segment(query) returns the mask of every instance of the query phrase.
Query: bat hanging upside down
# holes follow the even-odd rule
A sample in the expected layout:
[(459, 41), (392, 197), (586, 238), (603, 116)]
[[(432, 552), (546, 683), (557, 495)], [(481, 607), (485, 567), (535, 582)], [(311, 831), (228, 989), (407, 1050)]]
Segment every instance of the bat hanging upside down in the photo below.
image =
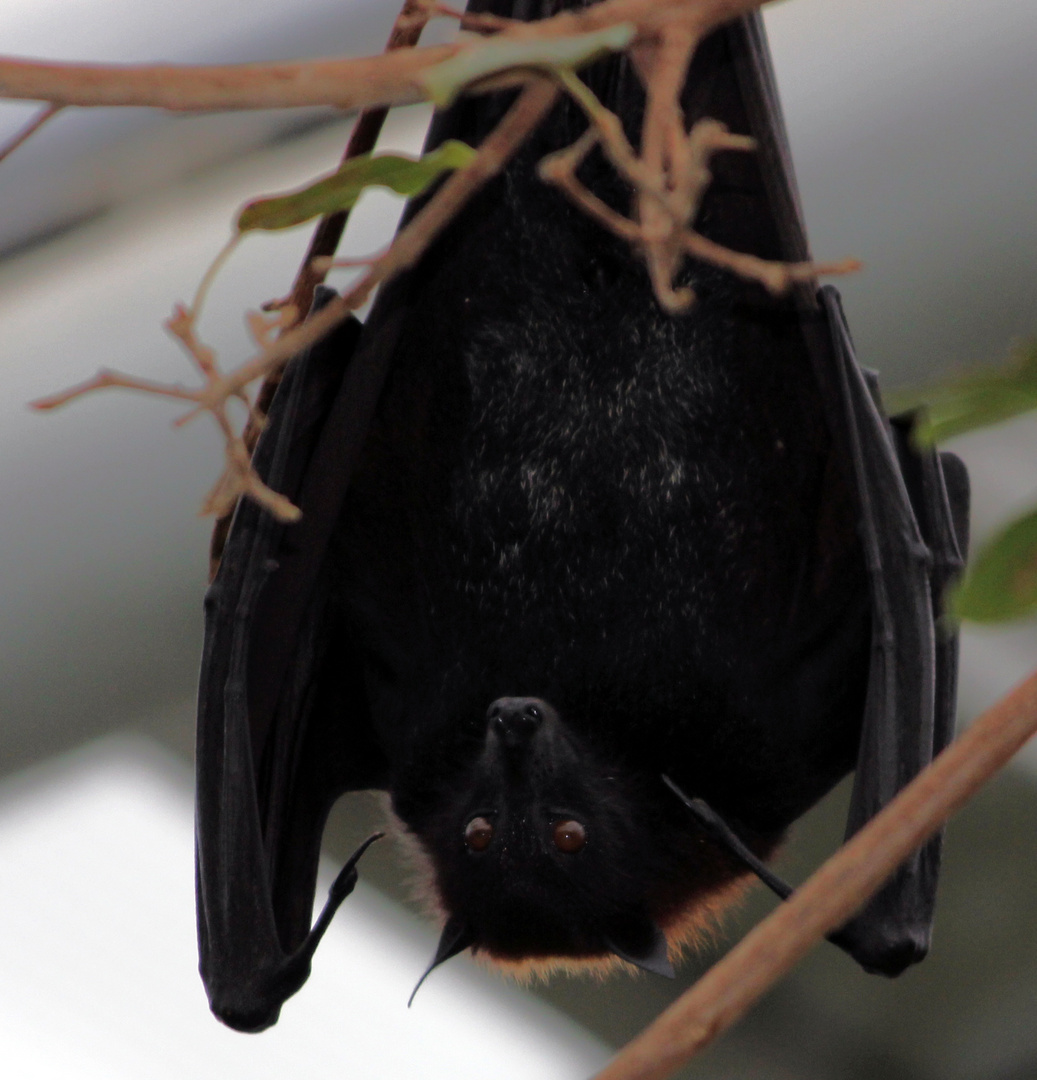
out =
[[(356, 879), (356, 854), (339, 877), (322, 916), (310, 927), (320, 839), (330, 805), (345, 792), (380, 788), (427, 865), (444, 931), (432, 966), (467, 948), (514, 968), (627, 962), (661, 973), (754, 872), (784, 896), (789, 890), (764, 865), (791, 824), (850, 770), (856, 770), (848, 833), (875, 814), (951, 737), (957, 643), (934, 629), (943, 591), (966, 546), (968, 478), (956, 457), (914, 451), (904, 423), (885, 419), (873, 376), (858, 367), (834, 291), (801, 287), (780, 300), (728, 272), (689, 261), (678, 284), (694, 288), (695, 305), (676, 317), (662, 312), (636, 254), (537, 177), (536, 162), (579, 138), (587, 121), (564, 100), (500, 176), (480, 191), (415, 267), (384, 288), (364, 326), (353, 319), (287, 367), (255, 459), (266, 481), (302, 508), (301, 522), (284, 526), (250, 503), (240, 505), (208, 603), (198, 736), (198, 908), (202, 972), (215, 1013), (234, 1028), (262, 1030), (306, 979), (316, 944)], [(755, 153), (719, 153), (695, 228), (715, 242), (765, 258), (800, 262), (808, 255), (760, 21), (752, 16), (719, 29), (696, 52), (683, 97), (686, 123), (710, 116), (757, 141)], [(859, 916), (832, 938), (868, 969), (894, 975), (927, 951), (940, 849), (935, 839), (905, 865)], [(636, 144), (645, 97), (629, 60), (612, 56), (582, 74)], [(428, 143), (456, 137), (477, 145), (503, 114), (514, 95), (468, 96), (436, 118)], [(632, 195), (597, 151), (581, 166), (580, 180), (615, 210), (627, 212)], [(527, 19), (554, 13), (559, 0), (492, 0), (478, 9)]]

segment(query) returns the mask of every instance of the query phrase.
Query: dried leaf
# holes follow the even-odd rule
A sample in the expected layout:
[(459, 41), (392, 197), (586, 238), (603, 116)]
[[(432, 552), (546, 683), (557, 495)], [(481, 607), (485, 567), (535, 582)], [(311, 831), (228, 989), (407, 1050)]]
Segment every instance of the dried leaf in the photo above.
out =
[(325, 214), (352, 208), (364, 189), (371, 186), (386, 187), (400, 195), (411, 196), (419, 194), (443, 173), (463, 167), (474, 157), (475, 151), (465, 143), (449, 139), (435, 150), (418, 159), (396, 154), (364, 155), (348, 160), (333, 174), (294, 192), (283, 195), (254, 200), (246, 205), (239, 214), (237, 225), (238, 231), (286, 229)]

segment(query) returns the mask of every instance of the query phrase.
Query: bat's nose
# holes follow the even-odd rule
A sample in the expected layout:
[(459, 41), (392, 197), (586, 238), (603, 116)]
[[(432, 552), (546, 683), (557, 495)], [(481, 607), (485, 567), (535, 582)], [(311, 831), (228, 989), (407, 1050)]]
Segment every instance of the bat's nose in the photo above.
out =
[(527, 745), (541, 725), (549, 709), (545, 702), (537, 698), (521, 697), (506, 697), (495, 700), (487, 709), (487, 720), (489, 731), (496, 735), (508, 750), (516, 750)]

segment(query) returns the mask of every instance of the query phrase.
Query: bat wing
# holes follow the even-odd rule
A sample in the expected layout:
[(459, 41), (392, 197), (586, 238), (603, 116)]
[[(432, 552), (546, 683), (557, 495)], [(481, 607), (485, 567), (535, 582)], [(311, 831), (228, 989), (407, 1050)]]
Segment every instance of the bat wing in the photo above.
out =
[[(326, 551), (362, 450), (421, 271), (390, 282), (363, 328), (352, 319), (287, 368), (255, 457), (261, 476), (301, 507), (302, 521), (286, 529), (247, 501), (239, 505), (219, 572), (206, 598), (206, 632), (199, 700), (197, 819), (197, 885), (201, 970), (214, 1012), (232, 1027), (258, 1031), (276, 1021), (281, 1003), (305, 982), (314, 949), (335, 908), (355, 883), (355, 857), (344, 869), (320, 918), (310, 927), (320, 839), (331, 803), (346, 790), (386, 787), (387, 763), (373, 736), (359, 664), (346, 634), (326, 605)], [(855, 488), (872, 592), (875, 642), (851, 830), (876, 811), (946, 740), (953, 711), (954, 643), (936, 638), (933, 613), (942, 582), (956, 563), (955, 525), (963, 506), (962, 470), (934, 456), (918, 458), (889, 426), (855, 360), (833, 295), (803, 290), (794, 298), (837, 448)], [(798, 261), (808, 254), (760, 22), (751, 18), (732, 23), (702, 45), (685, 104), (689, 117), (701, 116), (704, 106), (759, 141), (758, 165), (739, 164), (733, 154), (717, 173), (737, 204), (746, 168), (762, 179), (769, 206), (761, 254)], [(903, 870), (858, 921), (861, 962), (885, 970), (906, 936), (914, 950), (927, 934), (938, 849), (930, 847)], [(438, 120), (429, 142), (456, 135), (477, 143), (506, 106), (497, 96), (466, 99)], [(740, 247), (743, 232), (759, 233), (759, 214), (733, 218), (715, 239)], [(727, 75), (713, 80), (717, 49)]]
[[(883, 410), (874, 376), (859, 367), (836, 291), (828, 286), (814, 296), (803, 290), (794, 299), (828, 417), (834, 452), (854, 491), (859, 538), (864, 552), (871, 600), (872, 648), (858, 759), (846, 835), (852, 835), (894, 797), (952, 739), (957, 677), (957, 635), (939, 622), (945, 587), (960, 570), (968, 540), (968, 478), (963, 464), (952, 454), (916, 450), (909, 439), (910, 419), (889, 422)], [(757, 159), (778, 244), (777, 257), (793, 262), (810, 257), (761, 19), (756, 14), (731, 24), (723, 32), (732, 55), (746, 128), (731, 122), (733, 130), (747, 130), (758, 141)], [(863, 912), (837, 935), (837, 940), (868, 970), (894, 975), (924, 956), (928, 948), (942, 841), (938, 836), (903, 865)]]
[[(849, 837), (885, 805), (947, 745), (953, 733), (957, 674), (957, 637), (938, 623), (944, 591), (951, 577), (962, 568), (962, 552), (967, 542), (968, 480), (962, 463), (952, 455), (917, 450), (911, 445), (909, 424), (885, 419), (874, 377), (858, 367), (836, 292), (826, 287), (821, 294), (842, 401), (841, 416), (856, 483), (860, 535), (868, 568), (872, 610), (872, 653), (859, 754), (847, 828)], [(841, 930), (840, 941), (867, 969), (895, 975), (928, 951), (942, 839), (937, 836), (903, 864), (858, 917)]]
[[(206, 626), (199, 689), (196, 759), (196, 884), (200, 969), (213, 1012), (229, 1026), (246, 1031), (262, 1030), (276, 1023), (282, 1003), (305, 983), (314, 951), (337, 906), (355, 885), (357, 852), (342, 871), (318, 920), (311, 926), (321, 836), (330, 807), (345, 791), (386, 788), (387, 763), (372, 733), (359, 657), (327, 604), (328, 545), (362, 452), (416, 284), (413, 274), (405, 274), (384, 286), (366, 324), (352, 318), (286, 368), (253, 459), (260, 477), (300, 507), (302, 519), (286, 528), (247, 499), (238, 505), (218, 571), (205, 598)], [(458, 135), (476, 144), (504, 112), (498, 96), (473, 99), (436, 117), (427, 143), (431, 147)], [(408, 206), (404, 222), (422, 205), (416, 199)], [(332, 293), (322, 288), (315, 303), (326, 303)]]
[[(345, 791), (386, 788), (387, 763), (372, 733), (360, 660), (327, 604), (328, 546), (361, 454), (420, 275), (409, 273), (385, 285), (364, 325), (352, 318), (286, 368), (253, 458), (259, 476), (303, 511), (299, 522), (284, 527), (249, 500), (239, 502), (217, 573), (205, 599), (205, 636), (200, 677), (196, 758), (196, 888), (200, 970), (213, 1012), (233, 1029), (260, 1031), (277, 1022), (281, 1004), (305, 983), (314, 951), (336, 908), (356, 883), (355, 863), (366, 845), (343, 867), (320, 917), (311, 925), (321, 837), (330, 807)], [(469, 99), (437, 116), (426, 143), (430, 148), (453, 136), (477, 144), (505, 111), (500, 94)], [(421, 199), (409, 203), (404, 223), (418, 211)], [(332, 291), (322, 288), (314, 304), (327, 303)]]
[[(356, 882), (353, 858), (336, 881), (326, 910), (311, 931), (310, 921), (321, 835), (330, 804), (345, 790), (381, 786), (384, 765), (369, 733), (356, 672), (319, 602), (320, 561), (310, 557), (334, 519), (339, 491), (349, 479), (349, 428), (356, 440), (377, 394), (377, 373), (360, 369), (356, 354), (361, 325), (353, 318), (287, 367), (253, 460), (268, 484), (300, 504), (305, 515), (299, 524), (285, 527), (251, 501), (240, 502), (219, 569), (206, 597), (206, 626), (199, 694), (197, 747), (196, 864), (200, 968), (214, 1012), (232, 1027), (258, 1031), (276, 1021), (281, 1002), (306, 981), (313, 951), (335, 908)], [(318, 722), (331, 711), (340, 721), (334, 725)], [(335, 678), (319, 677), (333, 667)]]

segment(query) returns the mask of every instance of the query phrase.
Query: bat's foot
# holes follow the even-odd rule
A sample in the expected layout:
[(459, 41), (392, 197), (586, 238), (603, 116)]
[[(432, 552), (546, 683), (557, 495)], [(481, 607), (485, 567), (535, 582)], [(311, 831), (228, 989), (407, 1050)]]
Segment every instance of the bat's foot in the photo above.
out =
[(857, 918), (829, 936), (829, 940), (844, 950), (855, 959), (866, 972), (894, 978), (926, 957), (930, 945), (928, 923), (923, 929), (900, 926), (864, 918)]

